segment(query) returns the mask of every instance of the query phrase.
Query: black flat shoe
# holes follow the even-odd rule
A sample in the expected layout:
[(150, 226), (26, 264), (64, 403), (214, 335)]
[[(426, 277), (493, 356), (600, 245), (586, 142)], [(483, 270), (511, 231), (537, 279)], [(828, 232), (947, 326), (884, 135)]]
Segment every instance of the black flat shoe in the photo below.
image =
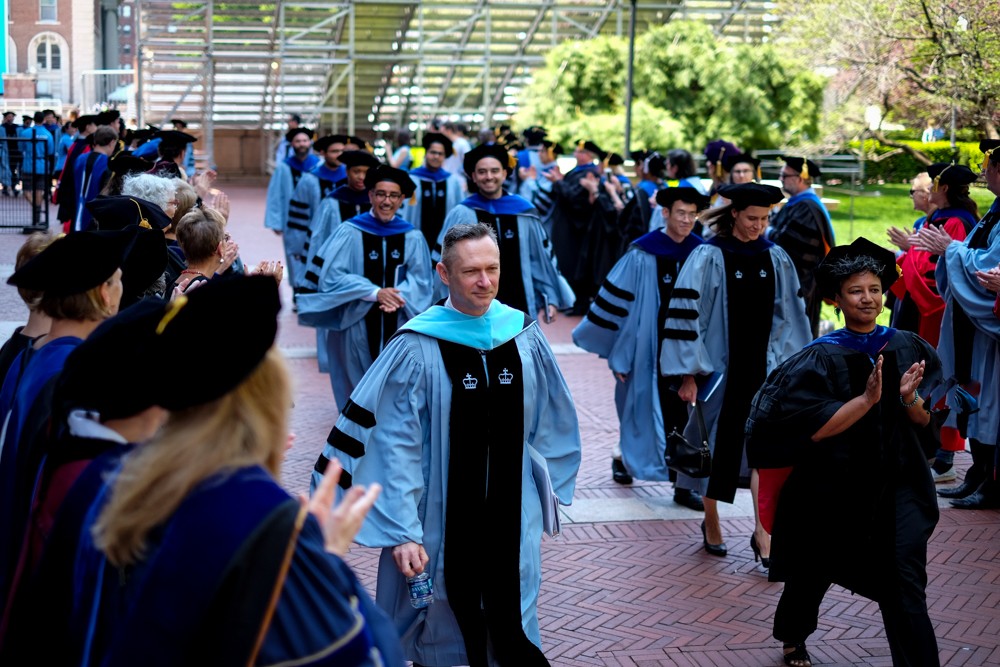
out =
[(612, 473), (613, 481), (619, 484), (628, 485), (633, 482), (633, 477), (628, 472), (621, 459), (613, 458), (612, 461)]
[(791, 644), (785, 643), (783, 649), (784, 650), (783, 659), (784, 663), (792, 667), (812, 667), (811, 658), (808, 653), (804, 642)]
[(702, 495), (696, 491), (685, 489), (675, 489), (673, 500), (676, 503), (695, 511), (704, 511), (704, 505)]
[(769, 569), (770, 565), (770, 557), (762, 556), (754, 534), (752, 534), (750, 540), (750, 546), (754, 554), (754, 560), (756, 563), (759, 559), (764, 569)]
[(967, 474), (965, 481), (961, 484), (955, 487), (939, 489), (937, 492), (938, 496), (951, 499), (959, 499), (968, 497), (977, 491), (984, 481), (980, 477), (977, 481), (976, 475), (971, 477)]
[(726, 556), (728, 552), (726, 544), (724, 542), (720, 544), (710, 544), (707, 540), (707, 533), (705, 524), (703, 521), (700, 528), (703, 535), (703, 546), (706, 552), (712, 555), (722, 557)]

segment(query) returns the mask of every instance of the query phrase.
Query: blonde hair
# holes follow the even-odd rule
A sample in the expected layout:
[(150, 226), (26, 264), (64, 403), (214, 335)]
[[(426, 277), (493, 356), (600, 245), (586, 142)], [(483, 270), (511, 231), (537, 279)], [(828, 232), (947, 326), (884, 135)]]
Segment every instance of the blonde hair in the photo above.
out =
[(174, 195), (177, 202), (177, 206), (172, 221), (172, 227), (175, 229), (181, 218), (193, 208), (197, 202), (198, 196), (196, 191), (193, 186), (182, 180), (178, 179), (172, 179), (175, 184), (175, 191)]
[[(15, 272), (23, 267), (27, 262), (35, 257), (48, 247), (56, 237), (48, 232), (43, 233), (37, 232), (30, 235), (21, 246), (16, 255)], [(43, 293), (39, 291), (18, 287), (18, 294), (31, 311), (36, 311), (40, 303)]]
[(172, 413), (158, 435), (126, 458), (120, 474), (114, 482), (109, 501), (92, 529), (95, 544), (115, 567), (131, 566), (145, 558), (149, 533), (170, 518), (195, 487), (215, 474), (261, 464), (277, 479), (287, 438), (287, 424), (291, 403), (290, 379), (283, 358), (273, 346), (258, 367), (239, 386), (215, 401)]
[(90, 321), (101, 321), (115, 315), (120, 303), (108, 304), (101, 292), (102, 287), (112, 285), (118, 270), (101, 284), (84, 292), (64, 296), (60, 296), (43, 293), (37, 304), (37, 310), (55, 320)]
[(189, 263), (201, 263), (214, 256), (225, 236), (224, 225), (220, 220), (221, 216), (214, 214), (208, 209), (190, 209), (179, 221), (176, 226), (177, 241), (184, 253)]

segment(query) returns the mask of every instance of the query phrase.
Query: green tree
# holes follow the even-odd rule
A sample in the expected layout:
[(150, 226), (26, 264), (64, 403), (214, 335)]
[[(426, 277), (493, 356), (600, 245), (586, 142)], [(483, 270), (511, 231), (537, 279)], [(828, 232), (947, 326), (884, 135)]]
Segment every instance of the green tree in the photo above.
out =
[[(676, 21), (652, 29), (637, 40), (632, 134), (634, 145), (659, 148), (685, 147), (695, 151), (714, 139), (723, 137), (747, 148), (775, 147), (807, 142), (818, 134), (818, 122), (824, 79), (799, 66), (770, 44), (730, 44), (718, 40), (707, 25), (698, 22)], [(549, 54), (546, 66), (536, 73), (532, 86), (527, 91), (520, 124), (538, 123), (546, 126), (556, 138), (567, 142), (586, 136), (613, 150), (622, 150), (624, 130), (627, 44), (614, 37), (561, 44)]]

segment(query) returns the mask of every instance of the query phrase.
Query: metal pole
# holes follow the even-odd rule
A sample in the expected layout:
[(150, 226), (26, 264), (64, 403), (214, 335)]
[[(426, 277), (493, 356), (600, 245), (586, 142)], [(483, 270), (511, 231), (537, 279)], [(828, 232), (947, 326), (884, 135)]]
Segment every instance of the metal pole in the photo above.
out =
[(630, 152), (632, 117), (633, 83), (634, 57), (636, 24), (636, 8), (637, 0), (631, 0), (631, 9), (629, 29), (629, 49), (627, 79), (626, 98), (625, 102), (626, 108), (626, 116), (624, 146), (624, 155), (627, 156)]
[(203, 132), (205, 140), (206, 160), (209, 169), (214, 169), (216, 165), (214, 158), (214, 121), (215, 63), (213, 46), (214, 36), (213, 28), (214, 0), (208, 0), (206, 11), (206, 49), (207, 63), (205, 84), (203, 88), (204, 103), (203, 116)]
[(956, 146), (956, 107), (953, 103), (951, 110), (950, 138), (950, 145), (953, 150)]
[(143, 103), (143, 30), (142, 0), (136, 0), (135, 6), (136, 16), (136, 70), (135, 74), (136, 106), (136, 110), (137, 128), (144, 128)]

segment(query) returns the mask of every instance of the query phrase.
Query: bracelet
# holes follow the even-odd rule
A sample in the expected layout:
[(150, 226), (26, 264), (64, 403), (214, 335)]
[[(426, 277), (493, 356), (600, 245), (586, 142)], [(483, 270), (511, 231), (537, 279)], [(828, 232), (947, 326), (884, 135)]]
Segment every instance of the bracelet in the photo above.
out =
[(920, 399), (919, 391), (915, 390), (914, 393), (914, 398), (911, 402), (907, 403), (903, 401), (903, 397), (904, 396), (900, 395), (900, 402), (904, 408), (910, 408), (916, 405)]

